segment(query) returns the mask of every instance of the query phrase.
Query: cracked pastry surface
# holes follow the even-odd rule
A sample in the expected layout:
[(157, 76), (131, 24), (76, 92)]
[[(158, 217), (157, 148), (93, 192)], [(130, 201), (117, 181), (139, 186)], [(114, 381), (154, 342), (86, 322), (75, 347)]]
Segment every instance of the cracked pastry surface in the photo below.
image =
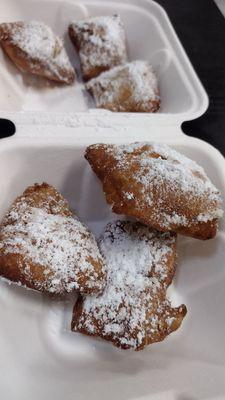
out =
[(75, 79), (75, 72), (70, 62), (61, 39), (54, 34), (50, 27), (39, 21), (32, 21), (28, 22), (18, 21), (17, 22), (5, 23), (0, 24), (0, 43), (3, 49), (12, 61), (21, 71), (37, 75), (62, 83), (71, 84)]
[(105, 284), (105, 266), (94, 237), (70, 210), (68, 203), (63, 197), (53, 186), (43, 183), (28, 187), (23, 194), (16, 199), (5, 216), (0, 226), (0, 275), (7, 279), (35, 290), (58, 294), (64, 294), (76, 290), (85, 293), (93, 293), (102, 291)]
[(122, 64), (127, 61), (127, 56), (125, 34), (123, 23), (119, 15), (115, 15), (111, 16), (103, 16), (95, 17), (71, 23), (69, 27), (69, 35), (73, 44), (78, 51), (79, 55), (82, 73), (84, 79), (87, 80), (97, 76), (102, 72), (108, 70), (114, 66)]
[(172, 307), (170, 302), (166, 297), (166, 290), (172, 280), (175, 270), (176, 248), (176, 234), (160, 233), (140, 223), (125, 221), (117, 221), (108, 224), (99, 242), (100, 249), (106, 260), (108, 270), (106, 286), (103, 293), (99, 295), (80, 297), (74, 307), (72, 323), (72, 330), (93, 336), (98, 336), (113, 343), (120, 348), (127, 349), (131, 348), (139, 350), (152, 343), (161, 341), (169, 334), (178, 329), (186, 313), (186, 307), (182, 305), (176, 308)]
[(107, 202), (112, 206), (112, 210), (116, 213), (134, 217), (144, 223), (162, 232), (171, 231), (201, 239), (208, 239), (216, 236), (218, 220), (223, 214), (221, 207), (221, 197), (219, 192), (209, 179), (202, 168), (198, 164), (166, 145), (146, 142), (121, 145), (96, 144), (88, 147), (85, 156), (94, 171), (102, 182)]
[(97, 108), (104, 108), (116, 112), (157, 112), (160, 106), (160, 99), (157, 79), (152, 67), (147, 61), (138, 60), (119, 66), (115, 67), (108, 71), (101, 74), (96, 78), (89, 81), (86, 85), (87, 90), (93, 95)]

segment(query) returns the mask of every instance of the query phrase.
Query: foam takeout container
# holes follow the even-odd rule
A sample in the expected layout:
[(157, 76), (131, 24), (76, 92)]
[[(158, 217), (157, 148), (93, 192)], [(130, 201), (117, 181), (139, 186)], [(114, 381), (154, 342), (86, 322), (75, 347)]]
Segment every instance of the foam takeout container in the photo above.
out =
[[(98, 142), (115, 143), (127, 143), (135, 141), (157, 141), (171, 145), (203, 166), (217, 187), (225, 194), (224, 159), (215, 148), (199, 140), (185, 136), (180, 128), (182, 121), (200, 116), (207, 108), (207, 96), (183, 50), (163, 9), (153, 2), (145, 0), (119, 1), (80, 1), (33, 0), (1, 1), (1, 21), (24, 19), (40, 19), (52, 26), (61, 35), (70, 21), (90, 15), (111, 14), (117, 11), (122, 15), (126, 28), (130, 58), (144, 58), (152, 62), (159, 76), (162, 99), (162, 112), (153, 115), (113, 113), (101, 110), (95, 110), (86, 98), (80, 82), (77, 88), (41, 88), (40, 92), (21, 77), (1, 53), (1, 75), (0, 116), (12, 119), (17, 129), (15, 136), (0, 141), (0, 218), (16, 197), (30, 184), (45, 181), (57, 187), (68, 200), (71, 206), (96, 235), (100, 233), (107, 222), (115, 218), (105, 201), (100, 184), (82, 155), (87, 145)], [(1, 316), (0, 339), (0, 398), (10, 400), (62, 399), (153, 400), (225, 399), (225, 356), (224, 335), (225, 327), (224, 308), (225, 267), (224, 263), (225, 225), (223, 220), (217, 238), (204, 242), (179, 236), (178, 250), (179, 259), (176, 277), (169, 291), (174, 306), (185, 302), (189, 311), (180, 330), (169, 336), (164, 342), (152, 345), (140, 352), (126, 351), (115, 348), (109, 343), (70, 332), (70, 323), (74, 296), (70, 296), (65, 300), (54, 300), (40, 294), (0, 281), (0, 310)], [(66, 40), (70, 56), (73, 50)]]
[[(180, 43), (164, 10), (157, 3), (147, 0), (115, 1), (97, 0), (82, 1), (70, 0), (2, 0), (0, 7), (1, 21), (8, 22), (18, 20), (40, 20), (51, 26), (55, 33), (64, 38), (65, 44), (70, 60), (78, 72), (78, 80), (73, 86), (65, 86), (52, 84), (47, 81), (21, 74), (1, 51), (0, 56), (1, 95), (0, 102), (1, 115), (13, 119), (16, 123), (39, 122), (76, 124), (77, 120), (81, 123), (92, 124), (108, 121), (112, 124), (127, 125), (128, 119), (137, 124), (144, 119), (145, 123), (173, 125), (179, 126), (184, 120), (196, 118), (206, 110), (208, 103), (207, 96), (190, 63)], [(125, 24), (128, 52), (130, 60), (141, 59), (148, 60), (153, 66), (158, 76), (162, 103), (159, 113), (153, 114), (113, 113), (95, 109), (93, 101), (86, 91), (81, 81), (78, 58), (68, 36), (67, 31), (68, 26), (71, 21), (99, 15), (112, 15), (116, 12), (120, 14)]]

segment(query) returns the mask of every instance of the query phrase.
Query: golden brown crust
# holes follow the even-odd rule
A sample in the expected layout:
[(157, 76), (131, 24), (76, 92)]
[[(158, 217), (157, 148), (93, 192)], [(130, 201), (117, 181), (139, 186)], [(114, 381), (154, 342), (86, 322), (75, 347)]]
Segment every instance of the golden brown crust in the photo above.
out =
[(46, 212), (50, 214), (59, 214), (63, 216), (72, 216), (73, 214), (69, 208), (69, 204), (67, 200), (52, 186), (45, 182), (41, 184), (35, 183), (34, 185), (27, 187), (21, 196), (18, 196), (13, 205), (20, 203), (23, 199), (28, 206), (35, 207), (45, 209)]
[(144, 144), (139, 143), (130, 146), (124, 146), (102, 145), (93, 145), (87, 148), (85, 156), (94, 171), (102, 182), (107, 202), (111, 205), (114, 212), (134, 217), (146, 224), (160, 231), (172, 231), (201, 239), (209, 239), (214, 237), (217, 231), (218, 219), (222, 212), (221, 208), (221, 201), (219, 193), (209, 180), (202, 169), (195, 163), (164, 145), (160, 151), (160, 145)]
[[(53, 35), (49, 28), (43, 24), (39, 23), (40, 27), (47, 32), (46, 35), (49, 33), (52, 36), (50, 40), (54, 40), (54, 51), (50, 48), (53, 54), (44, 53), (44, 51), (37, 51), (44, 49), (46, 45), (46, 37), (41, 42), (41, 37), (38, 38), (38, 42), (33, 48), (31, 53), (28, 52), (31, 47), (31, 37), (28, 48), (26, 37), (25, 28), (29, 34), (28, 23), (20, 21), (17, 22), (0, 24), (0, 43), (2, 48), (11, 60), (17, 67), (17, 68), (23, 72), (34, 74), (61, 83), (72, 84), (75, 79), (75, 72), (70, 64), (60, 39)], [(38, 26), (38, 22), (30, 22), (31, 29), (30, 36), (32, 36), (34, 27), (31, 25)], [(41, 29), (35, 34), (42, 34)], [(35, 46), (37, 50), (35, 55)], [(18, 33), (20, 33), (20, 38)]]
[[(146, 335), (140, 345), (137, 345), (137, 341), (136, 332), (133, 332), (130, 336), (131, 340), (132, 338), (135, 345), (121, 344), (121, 338), (116, 338), (111, 335), (103, 334), (103, 327), (101, 321), (93, 318), (92, 323), (95, 327), (97, 333), (93, 333), (87, 330), (84, 326), (80, 325), (78, 329), (78, 325), (81, 319), (83, 320), (88, 317), (83, 313), (83, 298), (79, 296), (73, 310), (73, 315), (71, 323), (71, 330), (84, 334), (88, 336), (96, 337), (100, 337), (105, 340), (112, 342), (115, 346), (120, 348), (126, 350), (133, 348), (137, 351), (142, 350), (147, 346), (155, 343), (163, 341), (167, 336), (179, 329), (181, 325), (183, 320), (187, 313), (187, 307), (183, 304), (176, 308), (172, 308), (169, 306), (163, 308), (163, 315), (157, 314), (160, 319), (160, 324), (157, 331), (154, 334), (148, 335), (148, 331), (146, 331)], [(147, 314), (146, 317), (150, 320), (152, 316), (156, 316), (153, 310), (152, 313)], [(167, 318), (171, 318), (172, 322), (171, 326), (169, 327), (166, 321)], [(160, 300), (159, 303), (155, 303), (155, 307), (160, 306)]]
[[(90, 66), (89, 68), (85, 68), (83, 64), (80, 59), (82, 75), (84, 81), (87, 81), (94, 77), (98, 76), (100, 73), (108, 69), (108, 67), (103, 65), (97, 66)], [(75, 34), (75, 31), (72, 25), (73, 24), (71, 24), (68, 29), (68, 33), (71, 40), (71, 41), (79, 53), (80, 47), (81, 41), (79, 40), (79, 36)]]
[(89, 81), (86, 85), (87, 90), (91, 93), (95, 100), (97, 108), (104, 108), (116, 112), (157, 112), (160, 106), (160, 100), (157, 79), (151, 65), (145, 61), (134, 61), (123, 65), (112, 68), (111, 70), (101, 74), (96, 78)]
[(122, 64), (127, 60), (125, 37), (123, 23), (118, 15), (112, 16), (96, 17), (85, 20), (75, 22), (69, 25), (68, 32), (71, 40), (79, 54), (83, 79), (86, 81), (97, 76), (102, 72), (108, 70), (114, 66)]
[(23, 194), (16, 199), (0, 225), (0, 274), (7, 279), (16, 282), (29, 288), (45, 292), (64, 294), (77, 289), (85, 293), (97, 293), (103, 290), (105, 279), (105, 273), (104, 262), (99, 252), (97, 245), (93, 236), (88, 230), (74, 215), (69, 208), (68, 202), (63, 197), (53, 186), (44, 183), (28, 187)]
[(92, 336), (98, 336), (113, 343), (120, 348), (140, 350), (149, 344), (163, 340), (168, 335), (179, 328), (186, 313), (186, 307), (182, 305), (174, 309), (166, 297), (166, 290), (172, 280), (175, 271), (176, 249), (176, 234), (161, 234), (141, 224), (127, 221), (118, 221), (107, 225), (106, 229), (100, 240), (100, 248), (106, 260), (108, 268), (108, 275), (106, 287), (102, 294), (94, 297), (84, 297), (80, 296), (74, 307), (72, 320), (71, 329)]

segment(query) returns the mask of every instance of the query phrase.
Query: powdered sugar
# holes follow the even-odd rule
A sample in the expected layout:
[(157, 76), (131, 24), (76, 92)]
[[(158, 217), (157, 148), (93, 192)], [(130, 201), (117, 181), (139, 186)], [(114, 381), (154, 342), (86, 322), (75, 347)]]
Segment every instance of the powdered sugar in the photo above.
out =
[(134, 194), (130, 192), (125, 192), (125, 195), (128, 200), (132, 200), (134, 198)]
[[(163, 299), (162, 293), (166, 288), (168, 284), (167, 279), (170, 272), (168, 267), (167, 260), (174, 252), (174, 247), (176, 239), (174, 235), (166, 234), (161, 234), (149, 228), (137, 223), (117, 221), (108, 225), (99, 243), (101, 252), (105, 256), (108, 268), (108, 276), (106, 288), (101, 296), (86, 297), (83, 302), (83, 311), (77, 325), (78, 330), (84, 328), (88, 333), (95, 334), (99, 334), (97, 326), (101, 325), (101, 336), (111, 336), (112, 340), (118, 341), (122, 345), (136, 348), (140, 346), (146, 334), (147, 327), (155, 333), (158, 328), (156, 322), (158, 319), (158, 311), (155, 303), (160, 292)], [(162, 308), (165, 307), (164, 298)], [(98, 321), (97, 325), (94, 321)]]
[[(152, 67), (147, 61), (142, 61), (138, 60), (123, 65), (112, 68), (110, 71), (104, 72), (86, 84), (87, 89), (93, 93), (97, 107), (103, 107), (108, 105), (106, 104), (114, 104), (115, 108), (115, 111), (122, 111), (124, 106), (121, 93), (123, 93), (126, 89), (127, 93), (124, 102), (134, 103), (135, 106), (141, 109), (136, 111), (151, 111), (150, 102), (155, 102), (159, 103), (160, 100), (159, 95), (157, 79)], [(154, 108), (153, 111), (157, 111)]]
[(93, 68), (100, 67), (104, 70), (113, 67), (114, 65), (123, 64), (127, 59), (125, 40), (125, 34), (123, 24), (118, 14), (113, 16), (103, 16), (90, 18), (86, 20), (77, 21), (71, 24), (70, 29), (75, 33), (75, 42), (79, 50), (79, 54), (82, 67), (83, 74), (89, 74)]
[(172, 212), (171, 215), (170, 215), (166, 213), (161, 213), (162, 222), (164, 226), (170, 228), (171, 225), (181, 226), (185, 226), (189, 224), (189, 222), (187, 218), (183, 215), (180, 215), (175, 212)]
[[(146, 146), (142, 154), (138, 153), (138, 160), (142, 170), (137, 172), (137, 180), (147, 185), (151, 182), (153, 178), (161, 181), (165, 180), (170, 181), (171, 185), (179, 182), (182, 190), (187, 192), (194, 191), (200, 194), (209, 191), (211, 198), (218, 197), (219, 192), (208, 178), (203, 169), (197, 163), (180, 153), (166, 145), (146, 142), (136, 143), (128, 145), (123, 145), (115, 147), (115, 156), (121, 167), (125, 161), (124, 156)], [(153, 152), (160, 155), (158, 158), (152, 158), (147, 155)], [(145, 174), (142, 173), (145, 168)]]
[[(223, 213), (221, 206), (221, 202), (220, 193), (208, 178), (203, 169), (193, 161), (166, 145), (144, 142), (127, 145), (115, 146), (106, 146), (106, 152), (113, 155), (117, 162), (116, 168), (128, 175), (130, 170), (135, 165), (135, 172), (132, 176), (132, 180), (137, 184), (141, 184), (142, 197), (146, 196), (145, 202), (151, 205), (154, 199), (156, 189), (160, 194), (157, 199), (157, 207), (159, 208), (164, 205), (164, 188), (166, 187), (177, 196), (179, 202), (179, 192), (186, 200), (194, 201), (195, 207), (200, 210), (196, 217), (196, 221), (207, 221), (212, 219), (221, 217)], [(167, 206), (169, 212), (161, 210), (160, 217), (163, 225), (168, 229), (171, 225), (182, 226), (188, 225), (191, 222), (187, 215), (180, 213), (177, 205), (177, 211), (170, 209), (170, 203)], [(138, 197), (132, 191), (132, 185), (130, 185), (130, 191), (129, 200)], [(141, 199), (139, 204), (136, 198), (136, 205), (142, 208)], [(127, 198), (127, 192), (124, 192), (124, 198)], [(198, 199), (198, 205), (196, 205), (196, 199)], [(188, 201), (185, 207), (188, 209)], [(130, 153), (133, 157), (128, 157)]]
[[(66, 71), (73, 75), (74, 75), (74, 71), (64, 48), (62, 40), (54, 34), (50, 27), (49, 27), (42, 22), (36, 21), (31, 21), (29, 22), (20, 22), (4, 24), (5, 28), (9, 30), (12, 43), (17, 46), (26, 53), (32, 64), (32, 60), (38, 60), (43, 63), (52, 72), (61, 79), (63, 79), (62, 70)], [(33, 63), (33, 67), (35, 70), (35, 66)]]
[[(53, 293), (69, 292), (75, 289), (86, 292), (93, 289), (101, 290), (104, 284), (102, 277), (103, 262), (94, 238), (84, 225), (75, 217), (57, 214), (57, 211), (64, 205), (63, 201), (52, 210), (53, 214), (49, 214), (44, 208), (36, 208), (29, 205), (22, 200), (17, 206), (10, 211), (5, 218), (0, 233), (2, 239), (0, 245), (0, 254), (20, 254), (24, 257), (24, 261), (21, 272), (27, 279), (32, 278), (32, 264), (40, 265), (40, 274), (45, 276), (39, 287), (40, 290), (46, 290)], [(99, 270), (94, 266), (99, 265)]]

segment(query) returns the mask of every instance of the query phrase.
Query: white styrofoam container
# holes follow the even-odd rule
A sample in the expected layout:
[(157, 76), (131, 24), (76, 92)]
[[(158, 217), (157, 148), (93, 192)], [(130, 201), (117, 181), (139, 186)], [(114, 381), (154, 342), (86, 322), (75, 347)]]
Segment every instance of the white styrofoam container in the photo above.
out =
[(72, 63), (80, 73), (78, 58), (68, 37), (67, 30), (68, 26), (71, 21), (91, 16), (119, 13), (124, 21), (129, 55), (130, 60), (141, 59), (148, 60), (153, 66), (158, 76), (162, 103), (160, 112), (155, 114), (109, 113), (96, 110), (90, 96), (86, 92), (79, 76), (77, 82), (71, 86), (58, 86), (36, 77), (21, 74), (1, 50), (0, 55), (0, 115), (11, 118), (18, 123), (51, 121), (56, 122), (76, 120), (92, 123), (94, 119), (104, 121), (108, 113), (111, 123), (127, 124), (127, 118), (137, 121), (145, 119), (146, 123), (179, 125), (185, 120), (195, 118), (200, 115), (206, 110), (208, 103), (207, 96), (190, 63), (177, 37), (165, 12), (157, 3), (147, 0), (83, 0), (79, 1), (73, 0), (0, 0), (0, 22), (7, 22), (17, 20), (40, 20), (51, 26), (54, 31), (65, 39), (65, 45)]
[[(145, 140), (163, 142), (173, 146), (203, 166), (211, 179), (225, 197), (224, 160), (217, 150), (202, 141), (184, 136), (179, 125), (185, 120), (194, 118), (204, 113), (208, 103), (207, 96), (181, 46), (163, 9), (150, 0), (115, 1), (33, 0), (1, 0), (0, 17), (2, 21), (21, 19), (40, 19), (51, 25), (57, 33), (62, 34), (71, 20), (90, 15), (110, 14), (119, 11), (125, 23), (131, 59), (141, 58), (150, 60), (158, 72), (162, 97), (162, 111), (157, 114), (120, 114), (91, 109), (90, 102), (83, 97), (81, 84), (71, 88), (43, 88), (42, 94), (21, 77), (2, 54), (0, 62), (0, 116), (8, 117), (15, 122), (17, 129), (16, 136), (0, 141), (0, 218), (4, 214), (15, 197), (30, 184), (45, 181), (56, 186), (69, 201), (71, 206), (97, 236), (108, 221), (115, 218), (105, 201), (100, 184), (83, 157), (84, 147), (95, 142), (124, 143)], [(70, 332), (70, 322), (75, 296), (56, 301), (40, 294), (4, 282), (0, 282), (0, 399), (7, 400), (88, 400), (162, 400), (225, 399), (225, 349), (224, 342), (225, 320), (224, 316), (225, 302), (224, 290), (225, 284), (225, 225), (223, 220), (216, 239), (204, 242), (180, 236), (178, 245), (179, 261), (176, 277), (169, 291), (174, 305), (185, 303), (189, 311), (180, 330), (170, 336), (163, 343), (155, 344), (140, 352), (126, 351), (115, 348), (109, 343)], [(66, 39), (70, 56), (74, 53)]]
[[(70, 332), (70, 324), (75, 295), (65, 301), (57, 301), (49, 299), (45, 296), (2, 282), (0, 286), (0, 310), (1, 316), (0, 339), (0, 398), (10, 400), (66, 399), (123, 400), (174, 399), (178, 400), (195, 399), (225, 399), (225, 349), (224, 342), (225, 320), (224, 316), (225, 302), (224, 292), (225, 282), (225, 227), (223, 222), (215, 239), (204, 242), (180, 236), (178, 248), (179, 259), (178, 268), (174, 282), (170, 290), (170, 295), (174, 305), (185, 303), (188, 309), (188, 313), (180, 330), (170, 336), (163, 343), (155, 344), (140, 352), (120, 350), (114, 347), (109, 343)], [(108, 221), (115, 217), (105, 201), (101, 186), (82, 154), (87, 144), (95, 142), (127, 143), (137, 139), (136, 129), (124, 132), (122, 137), (120, 130), (111, 134), (110, 128), (101, 128), (97, 131), (89, 132), (84, 128), (61, 128), (61, 135), (54, 136), (54, 126), (41, 132), (33, 127), (27, 127), (27, 131), (21, 128), (14, 138), (5, 139), (0, 142), (0, 178), (1, 182), (0, 203), (1, 217), (15, 197), (24, 190), (26, 186), (35, 182), (46, 181), (56, 186), (69, 201), (80, 217), (97, 236)], [(156, 140), (170, 144), (201, 164), (217, 187), (225, 194), (224, 170), (225, 162), (220, 153), (208, 144), (181, 134), (169, 139), (166, 132), (156, 133), (154, 127), (140, 133), (139, 140)], [(32, 134), (28, 137), (28, 129), (32, 130)]]

